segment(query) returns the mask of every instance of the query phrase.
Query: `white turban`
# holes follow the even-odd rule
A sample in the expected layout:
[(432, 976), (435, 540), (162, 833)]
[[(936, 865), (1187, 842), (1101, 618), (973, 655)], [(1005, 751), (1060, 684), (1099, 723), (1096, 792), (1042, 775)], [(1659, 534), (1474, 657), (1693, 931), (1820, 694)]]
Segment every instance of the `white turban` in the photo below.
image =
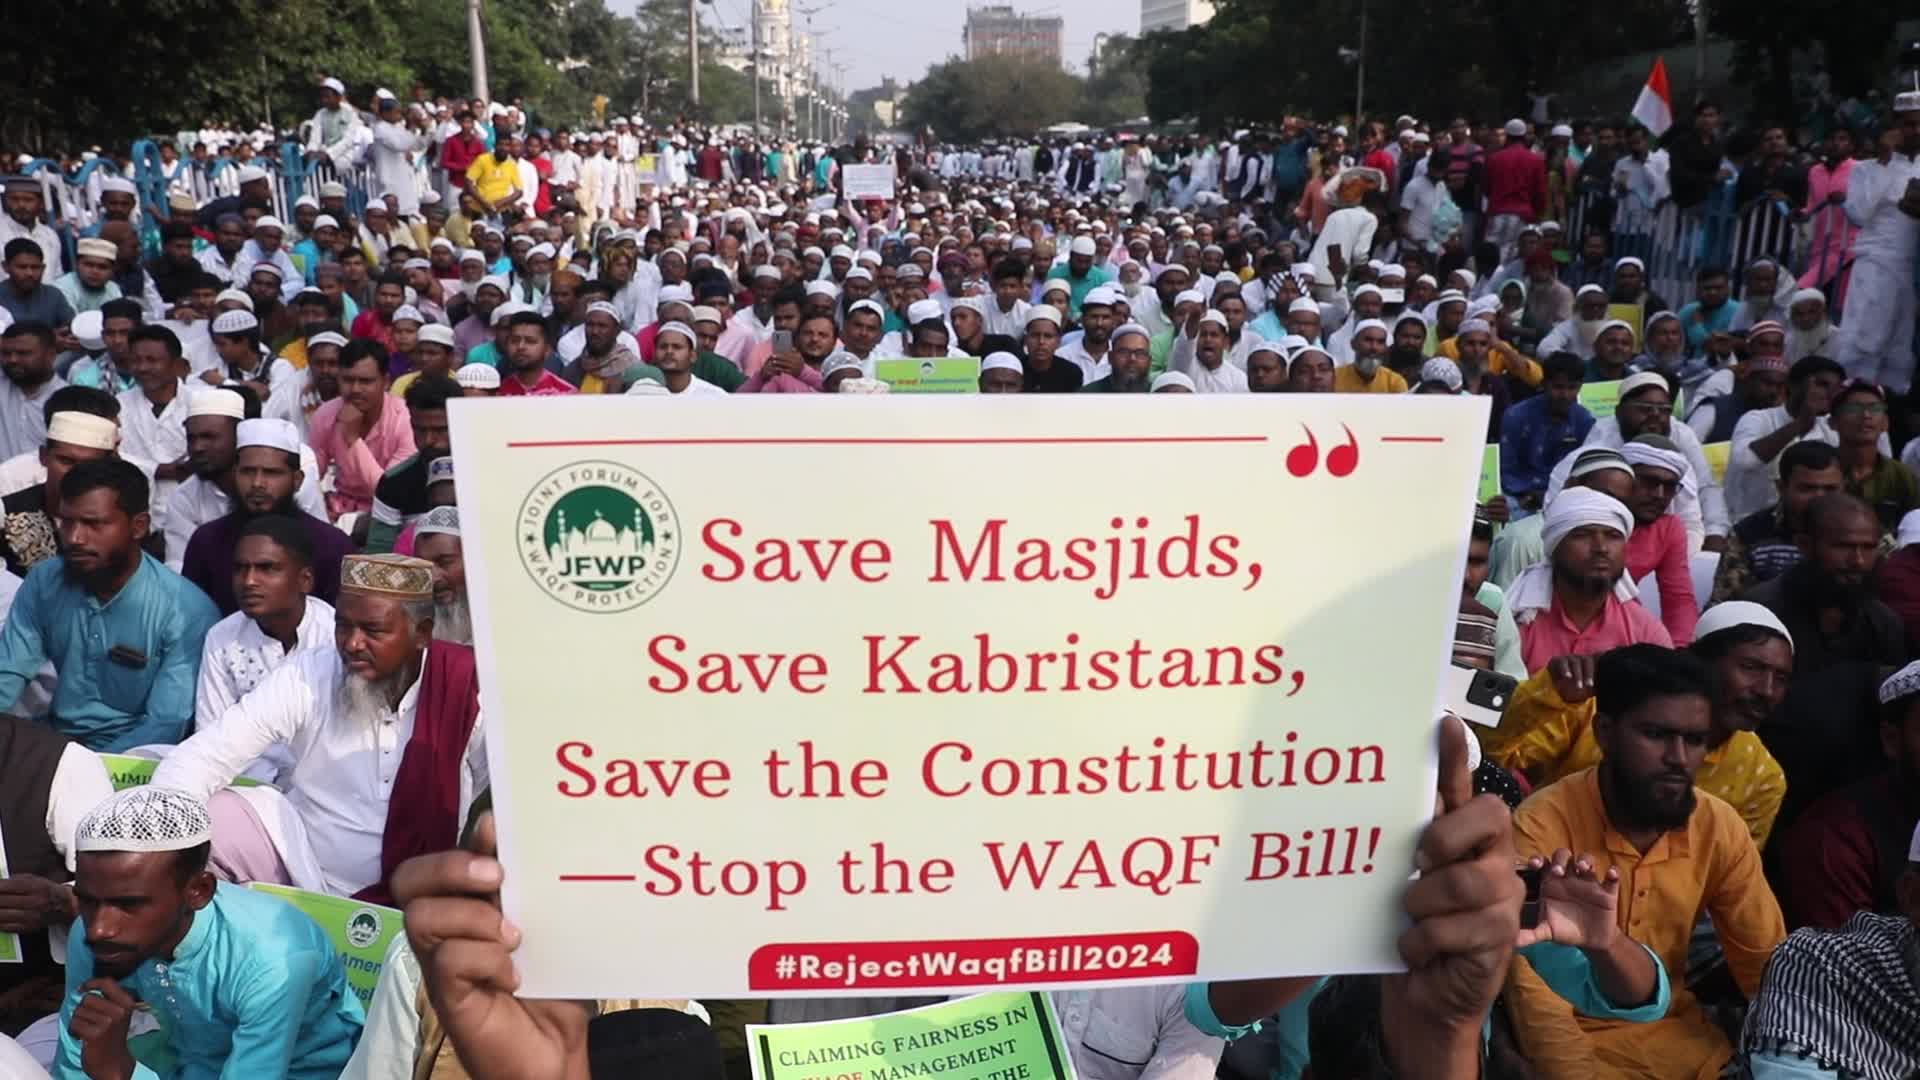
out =
[[(1524, 570), (1511, 584), (1507, 601), (1517, 624), (1525, 626), (1553, 603), (1553, 579), (1552, 558), (1560, 542), (1578, 528), (1593, 525), (1606, 526), (1630, 538), (1633, 526), (1633, 516), (1625, 505), (1608, 495), (1589, 488), (1574, 487), (1561, 490), (1542, 512), (1542, 534), (1544, 557)], [(1638, 597), (1638, 589), (1630, 574), (1623, 572), (1614, 585), (1614, 595), (1623, 603)]]
[(1657, 446), (1653, 444), (1635, 439), (1624, 444), (1620, 452), (1630, 465), (1642, 465), (1664, 469), (1675, 474), (1682, 487), (1692, 491), (1694, 484), (1690, 463), (1682, 453)]

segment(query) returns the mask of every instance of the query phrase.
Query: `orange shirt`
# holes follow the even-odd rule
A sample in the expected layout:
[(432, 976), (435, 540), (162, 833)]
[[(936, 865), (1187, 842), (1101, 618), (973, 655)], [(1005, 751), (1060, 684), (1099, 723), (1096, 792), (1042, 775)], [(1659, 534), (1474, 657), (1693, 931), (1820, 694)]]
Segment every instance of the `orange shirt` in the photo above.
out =
[[(1721, 799), (1696, 789), (1697, 807), (1685, 827), (1665, 833), (1644, 855), (1607, 821), (1595, 769), (1588, 769), (1541, 789), (1515, 812), (1516, 847), (1521, 858), (1565, 848), (1596, 856), (1599, 872), (1613, 865), (1620, 870), (1618, 920), (1621, 930), (1656, 953), (1669, 972), (1686, 972), (1689, 941), (1702, 914), (1709, 916), (1735, 982), (1750, 997), (1756, 993), (1767, 961), (1786, 933), (1782, 913), (1762, 873), (1760, 855), (1741, 817)], [(1549, 989), (1523, 958), (1515, 958), (1507, 987), (1508, 1003), (1522, 1051), (1544, 1076), (1556, 1078), (1645, 1077), (1713, 1079), (1733, 1056), (1730, 1044), (1678, 978), (1674, 979), (1673, 1004), (1665, 1019), (1646, 1025), (1578, 1017), (1570, 1004)]]

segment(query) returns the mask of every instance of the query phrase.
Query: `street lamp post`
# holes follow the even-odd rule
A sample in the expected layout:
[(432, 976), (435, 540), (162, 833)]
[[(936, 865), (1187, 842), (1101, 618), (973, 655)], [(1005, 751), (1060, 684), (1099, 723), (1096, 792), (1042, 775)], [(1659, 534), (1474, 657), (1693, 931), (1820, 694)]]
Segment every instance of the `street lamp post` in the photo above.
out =
[(467, 23), (472, 73), (472, 97), (483, 100), (489, 99), (481, 4), (483, 0), (467, 0)]

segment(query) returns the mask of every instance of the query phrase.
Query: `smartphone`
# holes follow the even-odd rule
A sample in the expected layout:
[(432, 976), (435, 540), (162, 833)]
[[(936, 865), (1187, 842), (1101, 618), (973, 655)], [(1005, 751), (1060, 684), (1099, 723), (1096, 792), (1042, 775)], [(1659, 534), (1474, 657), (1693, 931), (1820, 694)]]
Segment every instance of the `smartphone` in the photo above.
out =
[(1519, 684), (1514, 678), (1495, 671), (1471, 668), (1454, 663), (1443, 674), (1442, 707), (1464, 720), (1485, 727), (1498, 727), (1506, 706)]
[(775, 330), (772, 337), (772, 353), (777, 355), (791, 351), (793, 347), (793, 332), (788, 330)]
[(1544, 868), (1533, 868), (1524, 863), (1516, 865), (1516, 872), (1525, 885), (1525, 897), (1521, 912), (1520, 923), (1521, 929), (1532, 929), (1538, 925), (1541, 887)]

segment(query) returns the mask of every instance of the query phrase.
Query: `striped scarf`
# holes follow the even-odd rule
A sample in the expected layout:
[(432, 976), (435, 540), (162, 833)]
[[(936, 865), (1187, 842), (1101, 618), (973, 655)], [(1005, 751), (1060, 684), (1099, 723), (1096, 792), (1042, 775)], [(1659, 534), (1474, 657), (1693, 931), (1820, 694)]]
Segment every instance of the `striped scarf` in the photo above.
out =
[(1920, 993), (1915, 970), (1920, 964), (1920, 933), (1906, 918), (1861, 912), (1838, 931), (1804, 928), (1792, 934), (1774, 953), (1744, 1029), (1742, 1050), (1808, 1057), (1846, 1080), (1913, 1080), (1920, 1075)]

